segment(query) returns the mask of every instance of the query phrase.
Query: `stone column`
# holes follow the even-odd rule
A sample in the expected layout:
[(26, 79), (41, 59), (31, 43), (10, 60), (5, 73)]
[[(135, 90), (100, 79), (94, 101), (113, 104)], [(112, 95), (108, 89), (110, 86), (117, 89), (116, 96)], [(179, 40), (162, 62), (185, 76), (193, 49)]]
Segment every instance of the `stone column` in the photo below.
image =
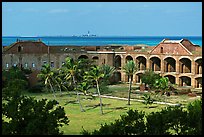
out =
[(179, 75), (176, 75), (175, 78), (175, 84), (179, 85), (180, 84)]
[(196, 85), (194, 76), (191, 76), (191, 86), (192, 88), (196, 88)]
[(178, 57), (176, 60), (176, 74), (179, 74), (180, 63), (179, 62)]
[(147, 58), (146, 63), (146, 70), (150, 69), (150, 60), (151, 59)]
[(195, 70), (196, 71), (195, 67), (196, 65), (195, 66), (195, 62), (196, 61), (192, 60), (191, 67), (191, 71), (192, 75), (195, 75), (196, 74)]
[(165, 62), (164, 64), (163, 56), (161, 59), (161, 71), (160, 69), (162, 75), (164, 72)]

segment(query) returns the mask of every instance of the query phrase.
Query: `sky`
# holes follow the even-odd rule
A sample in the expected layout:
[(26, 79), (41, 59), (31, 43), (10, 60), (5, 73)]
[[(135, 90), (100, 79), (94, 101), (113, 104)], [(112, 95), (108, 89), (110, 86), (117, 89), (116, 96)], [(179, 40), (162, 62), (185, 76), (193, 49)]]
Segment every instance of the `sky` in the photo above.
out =
[(2, 2), (2, 35), (5, 36), (67, 36), (87, 34), (88, 30), (92, 34), (99, 36), (202, 36), (202, 2)]

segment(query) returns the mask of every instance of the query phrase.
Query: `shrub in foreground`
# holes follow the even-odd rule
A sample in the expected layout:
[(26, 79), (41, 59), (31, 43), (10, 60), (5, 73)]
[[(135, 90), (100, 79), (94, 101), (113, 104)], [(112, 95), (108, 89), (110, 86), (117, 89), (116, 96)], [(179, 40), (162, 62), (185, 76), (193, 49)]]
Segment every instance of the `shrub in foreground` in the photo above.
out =
[(59, 127), (63, 126), (63, 124), (67, 124), (67, 126), (69, 121), (65, 113), (64, 108), (60, 106), (55, 106), (58, 104), (56, 100), (48, 101), (46, 100), (48, 99), (36, 100), (31, 97), (23, 96), (16, 94), (16, 96), (14, 96), (9, 99), (2, 104), (2, 134), (5, 135), (55, 135), (62, 134), (64, 133), (59, 131)]
[(158, 112), (152, 112), (149, 114), (145, 114), (144, 112), (136, 110), (129, 110), (126, 115), (122, 115), (120, 119), (114, 120), (116, 121), (109, 124), (101, 125), (100, 129), (98, 130), (94, 130), (93, 132), (89, 132), (83, 129), (82, 134), (85, 135), (201, 135), (202, 133), (202, 104), (201, 100), (197, 100), (193, 102), (188, 104), (187, 109), (188, 110), (184, 110), (182, 107), (176, 106), (174, 107), (170, 106), (165, 108)]

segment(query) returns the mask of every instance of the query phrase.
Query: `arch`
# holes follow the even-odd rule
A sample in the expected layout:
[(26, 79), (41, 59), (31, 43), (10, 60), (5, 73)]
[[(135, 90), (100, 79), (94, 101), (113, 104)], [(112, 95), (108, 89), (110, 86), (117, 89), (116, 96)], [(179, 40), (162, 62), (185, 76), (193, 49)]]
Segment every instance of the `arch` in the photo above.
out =
[(202, 74), (202, 58), (200, 58), (196, 60), (195, 63), (195, 70), (196, 74)]
[(88, 56), (86, 55), (81, 55), (77, 58), (80, 59), (88, 59)]
[(149, 58), (149, 60), (154, 57), (160, 58), (160, 56), (156, 55), (151, 55)]
[(21, 52), (22, 51), (22, 47), (20, 46), (18, 46), (18, 52)]
[(196, 61), (199, 59), (202, 59), (202, 57), (197, 57), (193, 60)]
[(195, 78), (195, 88), (202, 88), (202, 77), (197, 77), (199, 78)]
[(164, 59), (164, 72), (175, 72), (176, 70), (176, 60), (175, 59), (171, 57), (168, 57)]
[(143, 73), (137, 73), (135, 79), (136, 83), (142, 83), (141, 78), (141, 77)]
[(114, 61), (114, 67), (117, 69), (121, 69), (121, 57), (122, 56), (119, 55), (115, 56)]
[(117, 82), (121, 82), (121, 72), (117, 72), (119, 71), (115, 72), (114, 73), (114, 81)]
[(182, 73), (191, 73), (191, 60), (187, 58), (183, 58), (179, 60), (179, 72)]
[(150, 65), (151, 67), (149, 68), (153, 71), (160, 71), (161, 69), (161, 59), (157, 57), (151, 57), (150, 60)]
[(161, 47), (160, 52), (161, 53), (163, 53), (163, 47)]
[(142, 54), (138, 54), (135, 58), (137, 58), (141, 56), (145, 58), (146, 59), (148, 58), (146, 56)]
[(191, 86), (191, 78), (187, 76), (180, 76), (179, 79), (179, 86)]
[(94, 60), (98, 60), (100, 58), (97, 56), (93, 56), (92, 59)]
[(139, 71), (140, 70), (145, 70), (146, 68), (146, 63), (147, 61), (145, 57), (143, 56), (140, 56), (136, 57), (136, 64), (138, 64)]
[(171, 75), (166, 75), (163, 77), (168, 77), (169, 80), (171, 84), (175, 84), (175, 78), (176, 80), (175, 76)]
[(126, 58), (126, 64), (127, 62), (128, 61), (133, 60), (133, 57), (130, 55), (126, 56), (125, 60)]
[(184, 59), (182, 58), (186, 58), (190, 60), (191, 62), (192, 60), (193, 59), (188, 56), (182, 56), (178, 58), (180, 59), (178, 60)]

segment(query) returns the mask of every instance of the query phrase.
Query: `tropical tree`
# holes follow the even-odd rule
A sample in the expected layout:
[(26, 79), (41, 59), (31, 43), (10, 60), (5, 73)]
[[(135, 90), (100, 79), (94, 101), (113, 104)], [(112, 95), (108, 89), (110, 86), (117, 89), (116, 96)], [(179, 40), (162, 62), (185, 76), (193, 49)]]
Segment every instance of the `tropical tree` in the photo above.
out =
[(41, 72), (36, 76), (39, 78), (44, 81), (45, 86), (50, 88), (53, 93), (53, 94), (56, 99), (55, 91), (53, 87), (56, 82), (54, 78), (54, 73), (51, 69), (50, 64), (44, 64), (42, 67)]
[(107, 93), (109, 90), (108, 86), (106, 86), (112, 82), (111, 79), (112, 76), (115, 71), (115, 67), (110, 66), (106, 64), (105, 64), (101, 66), (100, 67), (101, 71), (104, 75), (104, 76), (100, 84), (100, 92), (103, 93)]
[(99, 86), (99, 80), (103, 78), (104, 76), (104, 75), (101, 70), (99, 66), (92, 66), (90, 71), (87, 71), (85, 72), (86, 76), (85, 74), (85, 79), (90, 79), (95, 81), (96, 83), (96, 89), (97, 87), (98, 94), (100, 101), (100, 108), (101, 114), (103, 114), (102, 103), (102, 102)]
[(70, 81), (74, 87), (75, 92), (76, 90), (77, 95), (77, 99), (79, 103), (80, 107), (80, 109), (83, 113), (84, 109), (82, 107), (80, 100), (79, 91), (78, 93), (77, 86), (77, 78), (76, 78), (77, 76), (80, 72), (81, 71), (79, 67), (80, 61), (74, 61), (72, 58), (68, 57), (65, 60), (65, 62), (63, 66), (62, 65), (62, 70), (65, 75), (64, 76), (65, 80)]
[(154, 84), (154, 87), (160, 90), (162, 90), (162, 94), (168, 91), (169, 89), (169, 81), (168, 77), (161, 77), (161, 78), (156, 80)]
[(131, 60), (127, 62), (123, 68), (124, 71), (129, 78), (129, 84), (128, 99), (128, 105), (130, 105), (130, 97), (132, 85), (132, 78), (134, 74), (135, 74), (138, 69), (138, 66), (133, 62), (135, 61)]
[(160, 75), (155, 73), (155, 72), (151, 70), (147, 70), (142, 74), (141, 79), (142, 83), (146, 83), (145, 84), (146, 87), (147, 83), (150, 88), (154, 88), (154, 84), (156, 80), (160, 79), (162, 77)]
[(110, 66), (106, 64), (105, 64), (100, 67), (100, 68), (103, 74), (104, 74), (103, 81), (105, 81), (109, 82), (110, 79), (115, 71), (115, 67)]

